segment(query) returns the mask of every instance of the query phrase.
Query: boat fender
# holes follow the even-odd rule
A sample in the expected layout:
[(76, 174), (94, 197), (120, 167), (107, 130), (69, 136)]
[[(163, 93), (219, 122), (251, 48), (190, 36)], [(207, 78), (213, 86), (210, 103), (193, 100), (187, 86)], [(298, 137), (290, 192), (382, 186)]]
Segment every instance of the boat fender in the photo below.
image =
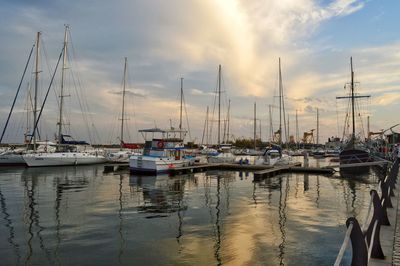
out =
[(159, 148), (164, 148), (164, 141), (158, 141), (157, 146)]

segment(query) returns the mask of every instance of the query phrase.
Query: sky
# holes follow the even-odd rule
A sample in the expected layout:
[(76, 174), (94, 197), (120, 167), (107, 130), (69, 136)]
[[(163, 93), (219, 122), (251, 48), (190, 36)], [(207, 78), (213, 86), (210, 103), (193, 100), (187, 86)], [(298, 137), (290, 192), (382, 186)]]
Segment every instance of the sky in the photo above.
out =
[[(191, 129), (186, 140), (202, 142), (207, 106), (210, 110), (209, 120), (212, 125), (212, 139), (217, 139), (215, 93), (218, 77), (218, 65), (222, 65), (222, 117), (226, 119), (230, 99), (230, 138), (253, 138), (254, 103), (257, 104), (257, 135), (267, 141), (270, 137), (270, 124), (275, 132), (279, 128), (278, 91), (278, 61), (281, 57), (282, 75), (286, 113), (288, 117), (290, 135), (296, 135), (295, 115), (297, 110), (298, 134), (317, 128), (316, 109), (319, 113), (319, 142), (323, 143), (331, 136), (343, 136), (347, 106), (347, 100), (337, 100), (335, 96), (344, 96), (349, 92), (343, 86), (350, 81), (350, 56), (353, 60), (357, 94), (372, 96), (359, 101), (357, 114), (363, 122), (358, 124), (358, 132), (367, 132), (367, 119), (369, 115), (371, 132), (386, 129), (399, 122), (400, 101), (400, 38), (397, 34), (399, 1), (391, 0), (203, 0), (179, 1), (175, 0), (61, 1), (10, 1), (4, 0), (0, 12), (3, 21), (0, 25), (1, 42), (0, 49), (0, 128), (4, 125), (37, 32), (41, 32), (38, 100), (41, 105), (63, 44), (64, 25), (69, 25), (68, 60), (66, 67), (64, 132), (70, 134), (76, 139), (84, 139), (96, 143), (118, 143), (121, 116), (124, 58), (128, 60), (127, 81), (125, 141), (143, 141), (137, 130), (142, 128), (179, 126), (180, 82), (182, 77), (185, 103), (183, 127)], [(32, 118), (27, 112), (28, 88), (34, 89), (33, 59), (29, 65), (16, 106), (3, 142), (22, 142), (24, 133)], [(56, 72), (55, 83), (45, 104), (40, 126), (41, 138), (52, 140), (57, 129), (60, 71)]]

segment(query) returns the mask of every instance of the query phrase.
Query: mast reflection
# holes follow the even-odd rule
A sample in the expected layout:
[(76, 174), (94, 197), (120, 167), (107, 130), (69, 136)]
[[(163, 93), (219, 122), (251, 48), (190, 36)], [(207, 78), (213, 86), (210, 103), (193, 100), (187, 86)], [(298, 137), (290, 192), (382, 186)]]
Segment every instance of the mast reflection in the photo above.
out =
[(12, 246), (16, 257), (16, 264), (19, 265), (21, 257), (20, 252), (20, 248), (18, 244), (14, 241), (15, 235), (15, 231), (13, 223), (9, 213), (8, 213), (5, 196), (4, 196), (0, 186), (0, 199), (1, 211), (3, 215), (3, 218), (5, 222), (5, 228), (6, 226), (9, 232), (9, 235), (7, 239), (8, 243)]

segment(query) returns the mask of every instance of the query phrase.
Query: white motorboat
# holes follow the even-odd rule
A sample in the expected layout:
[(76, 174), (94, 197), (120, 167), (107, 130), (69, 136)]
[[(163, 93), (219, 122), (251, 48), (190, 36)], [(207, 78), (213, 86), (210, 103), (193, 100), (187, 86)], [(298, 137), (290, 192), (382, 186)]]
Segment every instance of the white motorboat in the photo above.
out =
[(162, 136), (159, 138), (152, 138), (152, 140), (146, 140), (144, 150), (142, 155), (132, 155), (129, 160), (130, 171), (134, 173), (147, 173), (155, 174), (164, 172), (168, 172), (171, 168), (184, 167), (194, 163), (193, 159), (187, 158), (184, 153), (184, 149), (182, 137), (187, 131), (182, 130), (168, 129), (164, 130), (157, 128), (150, 129), (139, 130), (145, 139), (148, 132), (153, 136), (157, 134)]

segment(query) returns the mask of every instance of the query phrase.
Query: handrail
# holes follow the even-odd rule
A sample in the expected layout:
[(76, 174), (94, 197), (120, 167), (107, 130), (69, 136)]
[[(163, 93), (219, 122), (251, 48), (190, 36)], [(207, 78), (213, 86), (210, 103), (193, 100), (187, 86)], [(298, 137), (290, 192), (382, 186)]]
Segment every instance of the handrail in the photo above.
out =
[(362, 231), (365, 231), (367, 226), (367, 221), (370, 219), (368, 219), (370, 215), (372, 207), (373, 199), (374, 198), (370, 197), (370, 201), (368, 211), (361, 228), (362, 228)]
[(343, 259), (344, 253), (347, 247), (353, 227), (353, 223), (352, 221), (347, 229), (344, 240), (342, 244), (341, 249), (339, 251), (338, 255), (334, 264), (334, 266), (339, 266), (342, 259)]
[(369, 243), (373, 243), (369, 245), (368, 250), (368, 263), (371, 257), (372, 250), (375, 237), (376, 227), (377, 229), (378, 224), (378, 220), (375, 220), (372, 232), (371, 242)]
[[(344, 240), (342, 244), (334, 264), (335, 266), (339, 266), (342, 260), (350, 238), (352, 244), (353, 252), (352, 265), (367, 265), (369, 262), (371, 257), (373, 258), (384, 259), (384, 255), (381, 247), (380, 238), (380, 227), (383, 225), (390, 226), (390, 222), (387, 216), (387, 208), (391, 208), (391, 198), (394, 194), (395, 184), (397, 180), (399, 169), (399, 158), (389, 167), (386, 177), (378, 182), (377, 190), (371, 190), (370, 193), (371, 197), (368, 210), (361, 229), (357, 219), (353, 217), (348, 218), (346, 222), (347, 228)], [(372, 205), (374, 210), (372, 218), (370, 220)], [(377, 192), (378, 190), (381, 195)]]

